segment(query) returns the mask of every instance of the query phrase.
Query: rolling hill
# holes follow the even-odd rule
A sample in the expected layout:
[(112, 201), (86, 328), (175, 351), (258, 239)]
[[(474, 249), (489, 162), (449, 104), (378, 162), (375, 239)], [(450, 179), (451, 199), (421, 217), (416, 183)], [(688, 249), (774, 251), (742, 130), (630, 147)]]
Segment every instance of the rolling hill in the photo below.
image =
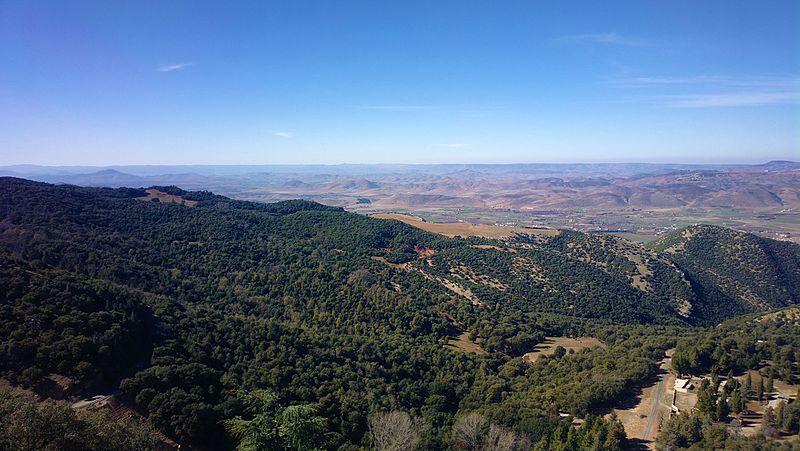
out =
[(686, 228), (663, 237), (651, 244), (652, 249), (667, 255), (689, 278), (698, 299), (695, 308), (703, 318), (721, 319), (741, 314), (788, 306), (800, 302), (800, 246), (716, 226), (699, 225)]
[[(658, 360), (686, 325), (709, 324), (737, 313), (796, 302), (797, 247), (720, 228), (690, 229), (647, 248), (620, 238), (569, 231), (515, 234), (503, 239), (445, 237), (393, 220), (381, 220), (306, 201), (255, 203), (171, 187), (107, 189), (48, 184), (0, 177), (0, 285), (4, 286), (0, 307), (0, 373), (14, 384), (34, 388), (56, 376), (68, 379), (75, 394), (106, 386), (120, 389), (124, 399), (170, 437), (201, 448), (230, 447), (219, 422), (246, 413), (237, 392), (269, 388), (285, 403), (312, 403), (327, 420), (329, 447), (364, 443), (370, 412), (399, 408), (421, 416), (430, 427), (425, 446), (440, 449), (448, 444), (450, 427), (459, 412), (480, 411), (490, 419), (547, 446), (568, 427), (558, 411), (583, 416), (624, 397), (634, 385), (655, 374)], [(608, 346), (540, 360), (529, 371), (521, 356), (550, 336), (595, 336)], [(462, 352), (451, 344), (458, 336), (485, 351), (479, 355)], [(739, 269), (718, 273), (717, 264), (739, 264)]]

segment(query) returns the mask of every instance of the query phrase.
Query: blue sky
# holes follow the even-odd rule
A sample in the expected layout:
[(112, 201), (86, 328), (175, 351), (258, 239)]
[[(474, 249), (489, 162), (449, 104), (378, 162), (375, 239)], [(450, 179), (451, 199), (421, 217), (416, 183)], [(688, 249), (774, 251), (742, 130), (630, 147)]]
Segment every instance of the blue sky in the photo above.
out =
[(542, 2), (433, 1), (137, 2), (81, 2), (0, 0), (0, 164), (175, 164), (555, 162), (758, 162), (774, 159), (800, 159), (800, 3), (796, 1), (700, 1)]

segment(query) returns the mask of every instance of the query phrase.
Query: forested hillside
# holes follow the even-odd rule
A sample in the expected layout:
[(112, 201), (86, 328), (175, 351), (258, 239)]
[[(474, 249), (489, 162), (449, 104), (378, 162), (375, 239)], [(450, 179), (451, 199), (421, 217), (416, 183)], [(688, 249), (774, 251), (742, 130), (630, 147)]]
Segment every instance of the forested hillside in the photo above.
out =
[[(173, 187), (155, 187), (158, 197), (142, 189), (103, 189), (53, 185), (0, 177), (0, 372), (13, 383), (30, 388), (52, 374), (69, 377), (77, 387), (119, 386), (126, 400), (164, 433), (187, 445), (210, 449), (231, 447), (236, 434), (226, 435), (223, 427), (234, 419), (262, 418), (247, 394), (266, 388), (276, 399), (264, 404), (271, 418), (281, 418), (284, 406), (307, 405), (306, 413), (321, 418), (317, 446), (332, 448), (370, 444), (371, 418), (380, 411), (403, 411), (415, 418), (423, 448), (443, 448), (455, 444), (459, 421), (472, 412), (519, 440), (545, 448), (565, 444), (616, 449), (625, 442), (615, 421), (591, 417), (596, 410), (622, 398), (633, 386), (655, 375), (658, 359), (687, 325), (711, 320), (703, 315), (717, 298), (706, 296), (716, 285), (682, 260), (679, 248), (668, 257), (620, 239), (563, 231), (555, 236), (520, 235), (508, 240), (445, 238), (396, 221), (378, 220), (301, 200), (267, 204), (236, 201), (206, 192), (186, 192)], [(519, 358), (548, 336), (597, 336), (607, 347), (554, 355), (530, 365)], [(769, 242), (785, 256), (772, 262), (781, 275), (797, 270), (796, 254)], [(464, 332), (485, 354), (462, 353), (449, 344)], [(561, 412), (590, 418), (575, 434)], [(271, 447), (292, 447), (290, 436), (275, 437)], [(781, 279), (792, 294), (794, 279)]]
[(707, 321), (717, 321), (737, 315), (797, 304), (800, 300), (800, 246), (793, 243), (773, 240), (717, 226), (697, 225), (668, 235), (652, 243), (652, 248), (667, 255), (687, 275), (697, 296), (697, 301), (693, 307), (694, 315)]

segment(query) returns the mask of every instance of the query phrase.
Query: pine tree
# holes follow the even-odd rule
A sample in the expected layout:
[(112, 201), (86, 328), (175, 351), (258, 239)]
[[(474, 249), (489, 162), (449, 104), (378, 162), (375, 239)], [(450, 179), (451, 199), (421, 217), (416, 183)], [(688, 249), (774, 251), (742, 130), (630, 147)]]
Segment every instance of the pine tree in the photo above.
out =
[(745, 381), (744, 387), (744, 391), (745, 399), (749, 398), (751, 396), (752, 390), (752, 378), (750, 373), (748, 371)]
[(772, 370), (770, 370), (770, 372), (765, 389), (765, 391), (768, 395), (774, 391), (774, 375)]
[(777, 408), (775, 412), (775, 423), (778, 428), (782, 428), (784, 427), (786, 411), (786, 402), (782, 400), (778, 404)]
[(761, 431), (765, 436), (769, 438), (773, 438), (777, 436), (777, 431), (775, 427), (775, 415), (772, 407), (767, 407), (764, 412), (763, 419), (762, 417)]
[(698, 393), (697, 408), (701, 414), (707, 418), (713, 418), (715, 414), (715, 408), (713, 388), (706, 379), (704, 379)]
[(617, 417), (616, 413), (613, 411), (609, 420), (610, 424), (608, 429), (608, 433), (605, 440), (604, 445), (604, 449), (620, 449), (625, 441), (627, 437), (624, 427)]
[(762, 402), (764, 398), (764, 385), (763, 378), (759, 378), (759, 382), (756, 395), (759, 402)]
[(740, 414), (743, 409), (742, 388), (737, 388), (739, 389), (734, 390), (732, 394), (731, 403), (731, 408), (734, 414)]
[(719, 398), (716, 405), (716, 421), (725, 421), (729, 415), (730, 409), (727, 398), (727, 396), (724, 392)]
[(775, 422), (775, 416), (774, 411), (772, 407), (767, 407), (764, 412), (762, 422), (762, 424), (767, 425), (774, 426)]

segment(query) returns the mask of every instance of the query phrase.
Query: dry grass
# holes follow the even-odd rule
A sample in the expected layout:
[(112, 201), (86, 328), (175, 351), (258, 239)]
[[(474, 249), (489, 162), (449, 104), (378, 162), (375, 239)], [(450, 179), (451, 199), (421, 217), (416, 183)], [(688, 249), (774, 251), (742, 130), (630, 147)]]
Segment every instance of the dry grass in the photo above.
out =
[(557, 347), (560, 346), (564, 348), (568, 351), (571, 349), (576, 352), (585, 349), (596, 346), (604, 348), (607, 347), (604, 343), (593, 337), (579, 337), (575, 338), (567, 337), (546, 337), (546, 341), (535, 346), (533, 351), (526, 353), (523, 357), (524, 360), (533, 363), (543, 356), (552, 355)]
[(660, 368), (664, 371), (663, 378), (655, 379), (647, 386), (642, 388), (641, 392), (634, 399), (630, 399), (617, 406), (612, 410), (622, 423), (628, 438), (636, 440), (649, 449), (654, 449), (654, 441), (658, 434), (662, 422), (669, 418), (674, 393), (675, 374), (667, 371), (674, 349), (666, 350), (666, 357), (659, 362)]
[(424, 221), (423, 219), (414, 216), (403, 214), (375, 214), (370, 217), (381, 219), (391, 219), (398, 220), (415, 227), (431, 232), (450, 237), (460, 236), (465, 238), (471, 236), (496, 239), (503, 239), (511, 237), (518, 233), (522, 234), (555, 236), (559, 234), (559, 231), (554, 229), (537, 229), (522, 227), (509, 227), (485, 224), (467, 223), (437, 223)]
[(152, 201), (153, 199), (157, 199), (161, 202), (168, 202), (181, 204), (186, 205), (192, 207), (196, 205), (198, 201), (184, 199), (182, 196), (174, 195), (163, 192), (156, 189), (149, 189), (145, 191), (149, 194), (146, 196), (136, 198), (137, 200), (144, 201)]
[(478, 344), (470, 340), (468, 332), (464, 332), (455, 339), (449, 340), (447, 347), (454, 350), (466, 353), (474, 353), (478, 355), (487, 355), (487, 352)]
[(658, 418), (654, 419), (654, 426), (646, 438), (645, 433), (650, 414), (653, 410), (653, 405), (659, 385), (658, 381), (654, 381), (651, 385), (642, 389), (641, 397), (635, 405), (623, 408), (618, 408), (613, 410), (622, 423), (628, 438), (641, 440), (647, 442), (649, 448), (657, 436), (660, 423), (668, 418), (670, 409), (669, 405), (672, 399), (675, 377), (673, 373), (668, 373), (665, 378), (661, 388), (662, 392), (656, 412)]
[(420, 268), (409, 263), (395, 264), (387, 261), (384, 257), (376, 256), (372, 256), (371, 259), (378, 261), (386, 265), (399, 270), (415, 272), (419, 274), (426, 279), (431, 281), (440, 283), (443, 287), (456, 294), (465, 297), (474, 305), (478, 306), (482, 306), (485, 304), (477, 298), (470, 288), (464, 287), (449, 279), (431, 275)]
[(800, 308), (796, 306), (765, 314), (759, 317), (757, 321), (761, 322), (765, 322), (777, 319), (779, 316), (783, 316), (785, 319), (796, 321), (800, 320)]

